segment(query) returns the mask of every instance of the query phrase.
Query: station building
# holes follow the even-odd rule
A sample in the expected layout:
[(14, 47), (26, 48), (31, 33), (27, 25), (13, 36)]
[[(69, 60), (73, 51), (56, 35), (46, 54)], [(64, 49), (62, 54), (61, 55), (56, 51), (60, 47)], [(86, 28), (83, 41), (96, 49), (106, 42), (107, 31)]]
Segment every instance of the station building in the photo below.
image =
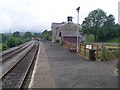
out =
[(52, 42), (54, 42), (59, 41), (61, 44), (65, 42), (66, 41), (76, 43), (77, 41), (77, 28), (78, 26), (79, 34), (78, 32), (79, 41), (85, 41), (85, 36), (80, 34), (81, 28), (81, 26), (74, 23), (72, 20), (73, 17), (69, 16), (67, 18), (67, 22), (57, 23), (52, 23), (51, 27), (52, 31)]

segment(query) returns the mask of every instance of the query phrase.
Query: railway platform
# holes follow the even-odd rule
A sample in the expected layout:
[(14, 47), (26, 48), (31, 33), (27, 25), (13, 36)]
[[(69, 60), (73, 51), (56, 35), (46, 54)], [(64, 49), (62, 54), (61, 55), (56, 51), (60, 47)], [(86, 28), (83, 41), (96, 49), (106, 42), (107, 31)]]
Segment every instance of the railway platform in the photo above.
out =
[(105, 62), (97, 61), (90, 61), (78, 55), (79, 54), (72, 53), (67, 49), (53, 43), (49, 42), (40, 42), (40, 46), (37, 58), (33, 72), (30, 84), (29, 83), (29, 88), (118, 88), (118, 76), (114, 74), (114, 70), (115, 70), (117, 66), (118, 60), (109, 61)]
[(51, 69), (49, 65), (47, 56), (45, 50), (45, 49), (42, 43), (40, 41), (40, 44), (38, 54), (35, 65), (31, 80), (30, 85), (29, 83), (29, 88), (55, 88), (55, 85), (51, 71)]

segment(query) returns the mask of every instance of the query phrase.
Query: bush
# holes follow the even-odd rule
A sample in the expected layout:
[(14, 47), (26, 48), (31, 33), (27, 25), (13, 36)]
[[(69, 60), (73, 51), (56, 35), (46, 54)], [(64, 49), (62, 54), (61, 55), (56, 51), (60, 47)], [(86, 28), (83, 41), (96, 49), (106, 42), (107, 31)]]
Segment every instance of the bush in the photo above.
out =
[(15, 38), (15, 44), (18, 45), (22, 44), (22, 40), (18, 39), (20, 38)]
[(109, 51), (109, 52), (106, 50), (105, 49), (103, 53), (102, 60), (105, 61), (110, 60), (118, 58), (119, 54), (119, 50)]
[(6, 43), (3, 43), (1, 49), (2, 47), (2, 51), (8, 49), (8, 47)]
[(117, 59), (120, 55), (120, 48), (111, 52), (116, 56)]
[(28, 38), (26, 39), (24, 39), (22, 43), (24, 43), (30, 41), (30, 39)]
[(94, 42), (95, 38), (95, 36), (93, 35), (88, 35), (87, 38), (87, 42)]

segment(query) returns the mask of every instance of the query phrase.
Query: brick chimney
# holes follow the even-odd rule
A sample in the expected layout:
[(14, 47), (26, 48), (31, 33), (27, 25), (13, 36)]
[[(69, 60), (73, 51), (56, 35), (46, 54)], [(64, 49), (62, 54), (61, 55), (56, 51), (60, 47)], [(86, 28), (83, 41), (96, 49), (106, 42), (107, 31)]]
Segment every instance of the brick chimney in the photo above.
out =
[(68, 22), (72, 22), (72, 18), (74, 18), (72, 16), (68, 16), (67, 19)]

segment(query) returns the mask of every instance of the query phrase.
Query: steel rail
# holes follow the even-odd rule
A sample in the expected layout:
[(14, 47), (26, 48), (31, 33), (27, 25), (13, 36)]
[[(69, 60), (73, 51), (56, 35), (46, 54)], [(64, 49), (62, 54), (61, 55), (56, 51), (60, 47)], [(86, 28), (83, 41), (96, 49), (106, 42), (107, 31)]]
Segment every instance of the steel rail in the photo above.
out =
[[(12, 52), (16, 50), (18, 50), (17, 52), (13, 53), (12, 55), (8, 56), (5, 58), (0, 60), (0, 63), (2, 63), (7, 60), (8, 58), (10, 58), (20, 52), (24, 49), (28, 47), (31, 45), (31, 43), (26, 46), (23, 46), (18, 49), (18, 48), (12, 51)], [(11, 52), (7, 53), (8, 54), (11, 53)], [(22, 48), (22, 47), (24, 47)], [(20, 50), (19, 50), (20, 49)], [(6, 54), (6, 53), (5, 54)]]
[[(0, 57), (4, 57), (3, 56), (12, 52), (21, 48), (25, 46), (26, 45), (22, 45), (22, 46), (16, 48), (5, 53), (1, 55), (0, 56)], [(33, 43), (32, 41), (30, 44)]]
[(2, 80), (14, 67), (18, 64), (19, 64), (20, 61), (31, 51), (34, 46), (34, 45), (23, 55), (22, 56), (17, 62), (12, 65), (14, 66), (10, 66), (12, 67), (8, 69), (0, 78), (0, 80)]
[(22, 80), (18, 89), (19, 90), (21, 89), (28, 74), (30, 70), (30, 68), (31, 68), (37, 54), (39, 49), (39, 43), (37, 47), (37, 48), (34, 54), (33, 53), (33, 57), (27, 69), (27, 71), (26, 71), (24, 76)]

